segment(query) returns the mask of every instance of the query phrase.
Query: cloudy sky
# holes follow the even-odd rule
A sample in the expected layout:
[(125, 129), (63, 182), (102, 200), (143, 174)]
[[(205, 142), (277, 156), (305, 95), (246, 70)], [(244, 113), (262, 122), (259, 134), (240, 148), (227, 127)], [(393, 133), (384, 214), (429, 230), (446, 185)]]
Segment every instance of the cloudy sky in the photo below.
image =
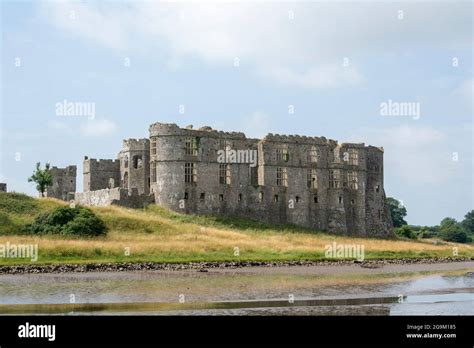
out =
[[(76, 164), (81, 174), (83, 155), (98, 158), (115, 158), (123, 138), (147, 137), (148, 124), (158, 121), (241, 131), (254, 138), (271, 133), (324, 136), (341, 141), (355, 141), (385, 147), (385, 187), (387, 195), (401, 199), (408, 209), (408, 223), (432, 225), (448, 215), (459, 219), (473, 207), (473, 70), (473, 4), (469, 1), (372, 2), (368, 1), (305, 2), (208, 2), (204, 4), (189, 2), (116, 1), (112, 2), (2, 1), (1, 27), (2, 41), (0, 181), (7, 182), (10, 190), (35, 194), (33, 185), (26, 181), (37, 161), (48, 161), (57, 166)], [(65, 101), (94, 103), (94, 117), (83, 115), (70, 116), (58, 114), (56, 105)], [(420, 113), (381, 115), (381, 103), (414, 103)], [(82, 190), (82, 176), (78, 174), (79, 190)]]

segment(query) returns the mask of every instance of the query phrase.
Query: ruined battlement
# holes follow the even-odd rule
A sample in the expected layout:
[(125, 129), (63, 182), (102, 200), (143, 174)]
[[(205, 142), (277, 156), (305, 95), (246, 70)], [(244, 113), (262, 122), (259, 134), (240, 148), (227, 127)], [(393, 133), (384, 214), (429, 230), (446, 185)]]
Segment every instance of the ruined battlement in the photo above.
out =
[(215, 130), (208, 126), (205, 126), (198, 129), (193, 129), (191, 125), (184, 128), (181, 128), (175, 124), (155, 123), (149, 126), (150, 137), (159, 136), (171, 136), (175, 135), (181, 136), (204, 137), (224, 138), (229, 139), (246, 139), (245, 133), (240, 132), (229, 132), (219, 131)]
[(94, 170), (97, 171), (114, 171), (118, 169), (120, 165), (120, 161), (117, 159), (114, 160), (110, 159), (100, 159), (88, 158), (87, 155), (84, 159), (83, 168), (84, 173), (89, 172)]
[(145, 138), (139, 139), (135, 139), (131, 138), (129, 139), (125, 139), (123, 140), (122, 151), (141, 151), (149, 149), (150, 144), (149, 139)]

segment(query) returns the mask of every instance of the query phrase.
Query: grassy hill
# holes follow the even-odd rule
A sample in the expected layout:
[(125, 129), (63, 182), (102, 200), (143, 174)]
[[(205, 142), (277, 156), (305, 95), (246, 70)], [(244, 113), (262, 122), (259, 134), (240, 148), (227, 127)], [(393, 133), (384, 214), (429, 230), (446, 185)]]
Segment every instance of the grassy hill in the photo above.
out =
[[(15, 193), (0, 193), (0, 244), (38, 244), (39, 260), (35, 263), (87, 263), (110, 262), (145, 262), (235, 261), (252, 260), (266, 261), (279, 260), (316, 260), (325, 259), (325, 246), (334, 242), (341, 244), (359, 244), (365, 246), (365, 259), (382, 258), (399, 258), (442, 257), (453, 256), (453, 247), (458, 247), (459, 256), (474, 256), (474, 245), (447, 243), (440, 244), (428, 239), (417, 241), (371, 239), (337, 236), (293, 226), (275, 226), (239, 218), (194, 216), (178, 214), (154, 205), (138, 210), (112, 206), (91, 209), (106, 222), (109, 231), (106, 237), (83, 239), (55, 235), (41, 236), (33, 236), (25, 233), (25, 225), (31, 222), (40, 213), (49, 211), (66, 203), (52, 199), (38, 199)], [(30, 263), (27, 259), (0, 257), (0, 265)], [(125, 255), (126, 250), (130, 250), (130, 256)], [(238, 248), (239, 255), (234, 255)]]

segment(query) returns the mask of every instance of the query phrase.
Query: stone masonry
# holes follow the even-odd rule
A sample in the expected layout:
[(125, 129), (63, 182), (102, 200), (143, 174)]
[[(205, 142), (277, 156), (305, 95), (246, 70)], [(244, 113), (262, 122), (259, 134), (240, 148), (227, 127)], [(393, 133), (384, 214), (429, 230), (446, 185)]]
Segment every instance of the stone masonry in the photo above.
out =
[(67, 201), (74, 199), (74, 194), (76, 190), (76, 185), (77, 167), (73, 165), (65, 168), (52, 167), (50, 170), (53, 178), (53, 182), (52, 186), (47, 187), (46, 192), (46, 197), (55, 198)]
[(262, 139), (249, 139), (243, 133), (216, 131), (209, 127), (194, 129), (190, 126), (182, 129), (175, 124), (155, 123), (149, 127), (149, 139), (125, 139), (116, 160), (84, 158), (84, 193), (75, 193), (75, 203), (86, 205), (105, 205), (116, 204), (132, 207), (141, 207), (151, 202), (179, 212), (195, 214), (239, 216), (276, 224), (292, 224), (339, 234), (359, 236), (389, 236), (392, 232), (392, 224), (385, 198), (383, 182), (383, 149), (361, 143), (342, 143), (323, 137), (292, 136), (268, 134)]

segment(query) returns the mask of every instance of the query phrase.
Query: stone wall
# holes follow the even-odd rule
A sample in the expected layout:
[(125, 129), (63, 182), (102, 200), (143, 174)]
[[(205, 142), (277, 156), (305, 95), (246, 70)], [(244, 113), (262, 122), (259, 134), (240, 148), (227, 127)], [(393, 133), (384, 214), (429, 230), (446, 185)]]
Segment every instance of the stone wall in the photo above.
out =
[(132, 208), (141, 208), (154, 201), (153, 197), (146, 194), (139, 194), (137, 189), (130, 190), (122, 188), (114, 188), (110, 189), (105, 189), (80, 193), (75, 193), (74, 202), (77, 204), (85, 206), (104, 206), (117, 205)]
[[(177, 211), (187, 213), (235, 215), (280, 224), (290, 223), (314, 229), (358, 236), (386, 236), (391, 234), (391, 221), (384, 201), (383, 176), (383, 150), (363, 144), (342, 143), (321, 137), (287, 136), (270, 134), (261, 140), (247, 139), (243, 133), (229, 132), (219, 132), (206, 127), (195, 130), (190, 127), (184, 129), (172, 124), (155, 123), (150, 126), (151, 191), (154, 195), (156, 203)], [(230, 163), (226, 169), (226, 181), (222, 179), (218, 152), (226, 147), (236, 150), (257, 150), (259, 164), (254, 169), (247, 163)], [(192, 170), (196, 182), (187, 182), (185, 173)], [(190, 138), (196, 146), (196, 152), (189, 151)], [(316, 184), (308, 183), (308, 179), (315, 180)]]
[(49, 170), (52, 176), (52, 186), (47, 187), (46, 193), (46, 197), (61, 199), (61, 200), (68, 201), (76, 190), (76, 185), (77, 167), (73, 165), (63, 168), (53, 167)]
[(99, 190), (107, 188), (113, 188), (120, 187), (120, 160), (100, 159), (93, 159), (86, 156), (83, 163), (83, 192)]

